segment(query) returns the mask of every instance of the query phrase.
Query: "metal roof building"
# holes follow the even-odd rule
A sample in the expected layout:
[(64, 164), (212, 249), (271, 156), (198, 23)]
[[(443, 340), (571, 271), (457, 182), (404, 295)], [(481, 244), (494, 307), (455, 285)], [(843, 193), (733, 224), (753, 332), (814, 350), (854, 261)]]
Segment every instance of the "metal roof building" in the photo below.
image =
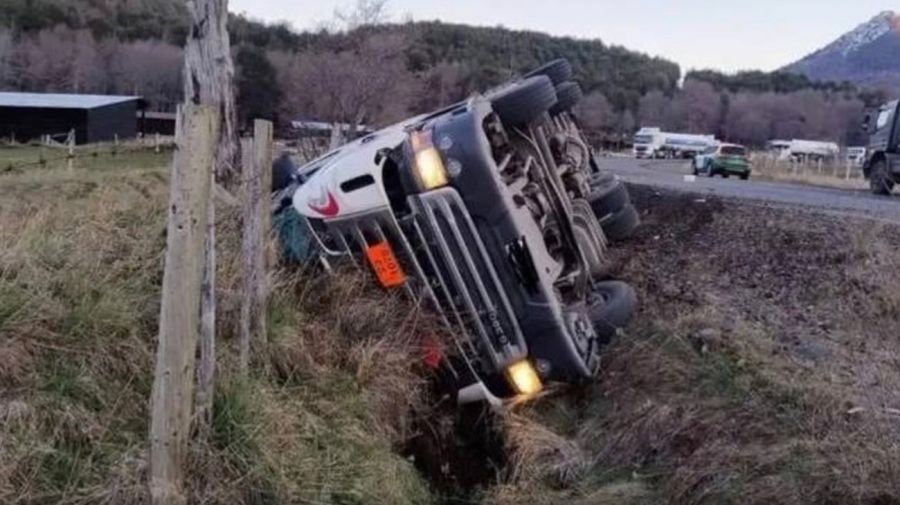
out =
[(117, 137), (123, 139), (135, 137), (137, 132), (137, 111), (146, 107), (146, 103), (141, 97), (123, 96), (0, 92), (0, 138), (13, 138), (19, 141), (31, 140), (45, 135), (63, 136), (74, 129), (77, 143), (82, 144), (113, 140)]

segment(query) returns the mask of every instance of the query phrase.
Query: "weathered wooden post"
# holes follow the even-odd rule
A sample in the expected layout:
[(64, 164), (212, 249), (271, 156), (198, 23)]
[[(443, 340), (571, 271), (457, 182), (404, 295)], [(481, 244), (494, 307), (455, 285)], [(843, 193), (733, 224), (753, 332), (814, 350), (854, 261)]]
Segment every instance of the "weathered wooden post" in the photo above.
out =
[(156, 363), (151, 403), (150, 452), (150, 488), (152, 503), (156, 505), (183, 505), (186, 501), (183, 472), (192, 415), (194, 373), (205, 256), (204, 252), (211, 184), (210, 174), (214, 165), (219, 122), (217, 108), (189, 104), (182, 108), (181, 128), (176, 134), (176, 151), (172, 167), (167, 237)]
[(267, 340), (266, 305), (269, 293), (269, 282), (266, 261), (267, 240), (270, 229), (270, 201), (268, 196), (271, 186), (271, 173), (273, 141), (273, 127), (270, 121), (257, 120), (254, 124), (254, 135), (251, 152), (244, 155), (248, 162), (243, 169), (244, 186), (243, 197), (242, 285), (240, 322), (240, 365), (242, 373), (247, 374), (249, 369), (251, 347), (264, 348)]
[[(220, 135), (218, 139), (215, 173), (210, 175), (213, 184), (222, 183), (228, 189), (233, 189), (238, 183), (240, 150), (238, 145), (236, 110), (234, 92), (234, 70), (227, 27), (228, 15), (228, 0), (187, 0), (186, 4), (190, 19), (190, 30), (185, 48), (184, 94), (187, 102), (214, 105), (220, 112)], [(206, 260), (203, 289), (200, 334), (200, 366), (198, 370), (197, 415), (201, 437), (207, 432), (211, 418), (216, 366), (215, 346), (216, 330), (216, 249), (215, 200), (210, 198), (208, 210), (209, 218), (207, 233)]]
[(73, 128), (69, 133), (67, 140), (68, 149), (67, 150), (67, 168), (69, 171), (73, 170), (74, 166), (75, 150), (74, 152), (76, 134)]

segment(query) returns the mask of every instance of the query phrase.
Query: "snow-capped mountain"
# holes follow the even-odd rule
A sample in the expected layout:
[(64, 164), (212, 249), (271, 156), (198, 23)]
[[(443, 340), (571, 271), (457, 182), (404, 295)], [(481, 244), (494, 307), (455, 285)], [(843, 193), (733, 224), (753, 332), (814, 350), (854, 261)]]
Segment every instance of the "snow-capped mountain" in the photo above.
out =
[(804, 74), (813, 80), (832, 81), (850, 81), (860, 85), (887, 88), (894, 90), (900, 89), (900, 16), (891, 11), (885, 11), (830, 44), (797, 62), (787, 66), (785, 70)]

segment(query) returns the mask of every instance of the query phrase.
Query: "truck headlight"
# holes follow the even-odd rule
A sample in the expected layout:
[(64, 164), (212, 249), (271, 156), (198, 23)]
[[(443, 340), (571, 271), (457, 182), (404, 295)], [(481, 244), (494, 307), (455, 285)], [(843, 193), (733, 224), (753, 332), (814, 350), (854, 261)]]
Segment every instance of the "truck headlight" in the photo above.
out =
[(507, 368), (507, 375), (511, 384), (518, 394), (529, 396), (533, 396), (540, 392), (543, 388), (541, 381), (536, 369), (531, 362), (527, 360), (523, 360), (516, 363)]
[(417, 131), (410, 134), (409, 143), (413, 157), (413, 172), (420, 187), (426, 191), (449, 185), (448, 174), (440, 153), (433, 145), (431, 131)]

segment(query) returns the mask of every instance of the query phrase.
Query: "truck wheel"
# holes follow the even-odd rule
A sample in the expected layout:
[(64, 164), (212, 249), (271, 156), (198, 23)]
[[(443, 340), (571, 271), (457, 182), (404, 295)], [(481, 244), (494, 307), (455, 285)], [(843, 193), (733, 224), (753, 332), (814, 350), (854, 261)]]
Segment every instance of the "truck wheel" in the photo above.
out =
[(489, 97), (493, 108), (505, 125), (510, 126), (520, 126), (532, 123), (548, 111), (557, 101), (556, 92), (550, 79), (545, 76), (536, 76), (515, 82), (499, 90)]
[(578, 83), (570, 82), (563, 83), (556, 87), (557, 103), (550, 108), (550, 114), (555, 116), (571, 110), (580, 102), (583, 97), (583, 92)]
[(614, 242), (621, 241), (631, 236), (640, 224), (640, 217), (634, 205), (628, 204), (614, 214), (606, 217), (601, 223), (602, 228), (608, 239)]
[(630, 196), (625, 186), (615, 179), (600, 186), (595, 186), (587, 198), (597, 219), (601, 219), (622, 209), (630, 203)]
[(891, 195), (895, 183), (891, 178), (888, 172), (885, 160), (877, 160), (872, 166), (869, 177), (871, 191), (877, 195)]
[(624, 282), (616, 281), (595, 283), (593, 295), (589, 309), (589, 315), (601, 344), (608, 344), (620, 329), (624, 328), (632, 318), (637, 309), (638, 304), (637, 295), (633, 288)]
[(527, 78), (538, 76), (547, 76), (555, 86), (572, 79), (573, 75), (573, 71), (569, 62), (565, 59), (557, 59), (546, 64), (526, 74), (524, 77)]
[(750, 174), (748, 173), (744, 173), (740, 175), (741, 180), (748, 180), (750, 176)]

